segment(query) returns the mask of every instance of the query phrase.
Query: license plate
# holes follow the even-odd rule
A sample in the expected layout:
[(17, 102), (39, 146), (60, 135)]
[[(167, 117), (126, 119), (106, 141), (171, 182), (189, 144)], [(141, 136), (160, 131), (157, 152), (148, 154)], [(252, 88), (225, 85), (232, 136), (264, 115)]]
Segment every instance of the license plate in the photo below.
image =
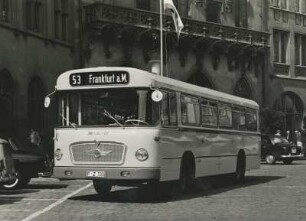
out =
[(294, 147), (291, 152), (294, 153), (298, 152), (297, 151)]
[(87, 171), (86, 174), (87, 177), (106, 177), (106, 172), (104, 171)]

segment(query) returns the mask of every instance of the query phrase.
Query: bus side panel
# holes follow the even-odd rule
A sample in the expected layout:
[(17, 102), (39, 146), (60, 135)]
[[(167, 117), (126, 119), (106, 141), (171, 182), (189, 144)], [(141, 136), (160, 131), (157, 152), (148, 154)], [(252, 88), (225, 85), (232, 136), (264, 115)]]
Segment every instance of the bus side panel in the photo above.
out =
[(198, 132), (190, 130), (180, 130), (167, 128), (163, 128), (161, 131), (160, 152), (161, 161), (161, 181), (178, 180), (180, 175), (181, 162), (183, 155), (186, 151), (190, 152), (194, 155), (195, 159), (196, 169), (196, 177), (200, 175), (212, 175), (217, 173), (217, 164), (219, 159), (216, 155), (213, 157), (206, 157), (212, 155), (212, 150), (211, 146), (204, 143), (202, 141), (204, 134), (203, 132)]
[(195, 166), (196, 164), (195, 176), (198, 177), (229, 173), (233, 173), (236, 169), (237, 149), (243, 148), (242, 136), (214, 133), (206, 133), (201, 131), (166, 129), (165, 128), (161, 130), (160, 152), (161, 162), (161, 179), (162, 181), (179, 179), (181, 160), (184, 152), (188, 151), (192, 152), (195, 158)]
[(246, 156), (246, 170), (254, 169), (258, 169), (260, 166), (260, 143), (260, 136), (258, 135), (246, 135), (244, 139), (244, 143)]
[(260, 138), (256, 135), (251, 135), (227, 133), (209, 132), (190, 130), (185, 130), (167, 129), (165, 128), (161, 130), (160, 150), (161, 174), (161, 181), (171, 180), (175, 180), (179, 179), (181, 160), (185, 151), (189, 151), (192, 152), (195, 158), (195, 166), (196, 164), (195, 176), (198, 177), (208, 176), (222, 174), (233, 173), (236, 171), (237, 157), (239, 150), (244, 150), (246, 155), (246, 170), (259, 168), (260, 159), (259, 144)]
[(186, 147), (182, 144), (186, 138), (182, 136), (181, 132), (176, 129), (168, 128), (161, 128), (160, 133), (161, 138), (160, 143), (159, 154), (160, 152), (160, 160), (161, 176), (160, 180), (163, 181), (175, 180), (179, 179), (180, 168), (181, 160), (182, 155), (185, 150)]
[(238, 148), (242, 148), (242, 137), (238, 135), (227, 134), (215, 133), (201, 133), (201, 140), (203, 148), (199, 151), (196, 152), (197, 156), (203, 156), (200, 161), (198, 159), (196, 162), (196, 177), (208, 176), (213, 175), (229, 173), (233, 173), (236, 169), (236, 163), (237, 155), (236, 153)]

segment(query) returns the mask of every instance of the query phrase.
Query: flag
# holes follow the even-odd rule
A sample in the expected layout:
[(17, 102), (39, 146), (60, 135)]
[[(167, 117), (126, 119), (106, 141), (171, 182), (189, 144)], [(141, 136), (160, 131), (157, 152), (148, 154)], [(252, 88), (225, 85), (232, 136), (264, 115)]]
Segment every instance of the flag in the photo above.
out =
[(164, 0), (164, 10), (168, 10), (167, 9), (171, 11), (172, 16), (174, 23), (176, 32), (177, 32), (178, 37), (180, 36), (181, 30), (182, 30), (184, 26), (177, 10), (172, 0)]

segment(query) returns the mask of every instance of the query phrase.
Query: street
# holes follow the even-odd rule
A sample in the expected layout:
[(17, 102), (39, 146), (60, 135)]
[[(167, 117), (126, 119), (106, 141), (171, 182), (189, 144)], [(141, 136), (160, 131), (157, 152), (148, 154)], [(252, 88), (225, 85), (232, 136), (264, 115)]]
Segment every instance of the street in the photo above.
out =
[(175, 188), (170, 185), (163, 185), (164, 192), (173, 193), (159, 199), (153, 199), (149, 197), (145, 187), (114, 187), (109, 197), (103, 199), (98, 196), (92, 186), (90, 181), (70, 181), (51, 178), (34, 178), (26, 189), (10, 191), (0, 190), (0, 221), (37, 221), (42, 220), (46, 221), (69, 220), (88, 220), (93, 221), (98, 220), (109, 221), (120, 220), (177, 220), (234, 220), (278, 221), (287, 220), (306, 220), (306, 161), (294, 161), (292, 165), (284, 165), (280, 163), (273, 165), (262, 164), (260, 170), (248, 171), (245, 184), (239, 185), (229, 182), (224, 183), (225, 179), (210, 179), (206, 182), (198, 183), (198, 188), (190, 194), (177, 194), (173, 192)]

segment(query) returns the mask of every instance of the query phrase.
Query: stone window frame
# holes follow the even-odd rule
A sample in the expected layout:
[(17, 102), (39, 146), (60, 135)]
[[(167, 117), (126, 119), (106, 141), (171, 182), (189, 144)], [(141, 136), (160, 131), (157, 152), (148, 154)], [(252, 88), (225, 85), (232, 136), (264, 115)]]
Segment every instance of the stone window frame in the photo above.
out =
[(274, 62), (277, 63), (287, 64), (288, 62), (288, 55), (289, 51), (288, 48), (289, 40), (290, 36), (289, 35), (290, 33), (286, 31), (274, 29), (273, 32), (273, 46)]
[(43, 1), (41, 0), (26, 0), (25, 5), (25, 27), (27, 30), (39, 33), (43, 33), (43, 20), (44, 22), (43, 15)]
[(68, 27), (69, 13), (69, 9), (70, 1), (68, 0), (54, 0), (54, 38), (60, 40), (64, 41), (68, 41), (69, 37), (68, 33)]
[(304, 66), (306, 66), (306, 35), (299, 34), (295, 34), (294, 38), (295, 54), (295, 65)]
[(10, 17), (10, 1), (8, 0), (0, 0), (0, 13), (1, 11), (0, 18), (0, 22), (4, 22), (6, 23), (10, 22), (9, 15)]

